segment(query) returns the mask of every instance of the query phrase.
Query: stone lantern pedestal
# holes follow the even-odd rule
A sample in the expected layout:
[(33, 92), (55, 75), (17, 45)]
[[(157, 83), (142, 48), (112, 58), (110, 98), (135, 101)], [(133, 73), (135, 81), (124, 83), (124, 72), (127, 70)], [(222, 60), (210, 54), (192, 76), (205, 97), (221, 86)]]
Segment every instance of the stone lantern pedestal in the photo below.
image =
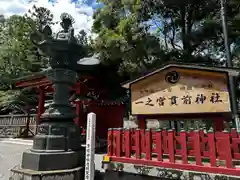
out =
[(38, 128), (38, 133), (34, 138), (33, 148), (23, 153), (21, 166), (15, 168), (11, 170), (12, 173), (11, 180), (38, 180), (43, 179), (47, 180), (54, 179), (58, 180), (62, 179), (67, 180), (78, 180), (83, 179), (85, 150), (81, 145), (80, 138), (80, 131), (73, 120), (76, 116), (68, 100), (68, 94), (71, 86), (75, 84), (77, 76), (76, 72), (68, 69), (55, 68), (48, 73), (48, 78), (52, 80), (55, 94), (54, 92), (53, 102), (41, 117), (41, 122)]

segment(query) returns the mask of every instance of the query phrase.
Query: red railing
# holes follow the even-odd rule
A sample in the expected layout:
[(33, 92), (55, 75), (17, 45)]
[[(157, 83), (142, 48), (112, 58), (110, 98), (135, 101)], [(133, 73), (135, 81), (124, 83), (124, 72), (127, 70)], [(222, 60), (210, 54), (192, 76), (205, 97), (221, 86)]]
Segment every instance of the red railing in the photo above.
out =
[(111, 156), (112, 161), (126, 163), (139, 164), (184, 170), (197, 171), (202, 172), (233, 175), (240, 175), (240, 138), (234, 128), (231, 132), (210, 132), (206, 133), (202, 130), (194, 130), (188, 132), (184, 131), (178, 132), (174, 130), (150, 130), (128, 129), (108, 129), (108, 156)]

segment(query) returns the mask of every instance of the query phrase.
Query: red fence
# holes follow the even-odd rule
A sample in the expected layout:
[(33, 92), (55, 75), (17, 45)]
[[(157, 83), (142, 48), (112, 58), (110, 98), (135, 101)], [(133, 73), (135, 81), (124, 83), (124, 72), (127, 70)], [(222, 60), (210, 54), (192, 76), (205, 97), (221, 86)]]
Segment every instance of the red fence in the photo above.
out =
[(230, 132), (211, 132), (205, 133), (201, 130), (187, 132), (185, 131), (177, 132), (174, 130), (153, 130), (125, 129), (108, 129), (108, 154), (113, 161), (125, 163), (140, 164), (151, 166), (155, 166), (185, 170), (232, 175), (240, 175), (240, 138), (234, 129)]

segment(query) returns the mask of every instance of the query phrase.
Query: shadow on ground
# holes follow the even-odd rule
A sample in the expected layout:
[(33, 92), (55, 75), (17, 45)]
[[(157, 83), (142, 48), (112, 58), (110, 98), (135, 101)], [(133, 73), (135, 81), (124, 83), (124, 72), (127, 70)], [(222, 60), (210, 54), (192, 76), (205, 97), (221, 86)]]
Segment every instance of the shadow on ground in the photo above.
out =
[(104, 173), (99, 171), (100, 170), (96, 170), (95, 173), (95, 175), (94, 180), (104, 180)]

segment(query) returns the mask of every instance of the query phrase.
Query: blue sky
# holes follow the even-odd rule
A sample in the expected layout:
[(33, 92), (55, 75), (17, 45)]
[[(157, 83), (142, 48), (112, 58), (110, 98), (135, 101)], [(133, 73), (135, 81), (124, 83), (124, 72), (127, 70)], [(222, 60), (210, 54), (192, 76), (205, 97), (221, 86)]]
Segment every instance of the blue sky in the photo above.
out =
[[(26, 13), (30, 9), (31, 9), (34, 4), (39, 7), (40, 6), (45, 7), (52, 11), (54, 18), (55, 21), (60, 21), (60, 15), (62, 12), (66, 12), (71, 14), (75, 20), (74, 28), (77, 30), (83, 29), (87, 32), (90, 33), (91, 28), (93, 21), (92, 16), (95, 9), (100, 6), (96, 1), (97, 0), (0, 0), (0, 14), (2, 14), (6, 16), (10, 16), (14, 14), (16, 14), (20, 15)], [(60, 26), (59, 24), (52, 28), (55, 31), (59, 30)]]
[[(89, 34), (90, 34), (93, 21), (92, 16), (94, 12), (94, 11), (97, 7), (101, 7), (101, 5), (94, 0), (0, 0), (0, 14), (4, 14), (6, 16), (10, 16), (14, 14), (22, 15), (23, 14), (28, 12), (28, 10), (32, 8), (34, 4), (38, 7), (45, 7), (49, 9), (53, 13), (54, 17), (54, 21), (55, 21), (59, 22), (61, 13), (66, 12), (71, 14), (75, 20), (75, 24), (73, 25), (76, 31), (78, 31), (82, 29), (84, 30)], [(149, 21), (148, 24), (151, 24), (151, 31), (155, 31), (156, 30), (156, 26), (153, 22)], [(53, 27), (53, 31), (57, 32), (60, 28), (60, 25), (58, 24)]]

